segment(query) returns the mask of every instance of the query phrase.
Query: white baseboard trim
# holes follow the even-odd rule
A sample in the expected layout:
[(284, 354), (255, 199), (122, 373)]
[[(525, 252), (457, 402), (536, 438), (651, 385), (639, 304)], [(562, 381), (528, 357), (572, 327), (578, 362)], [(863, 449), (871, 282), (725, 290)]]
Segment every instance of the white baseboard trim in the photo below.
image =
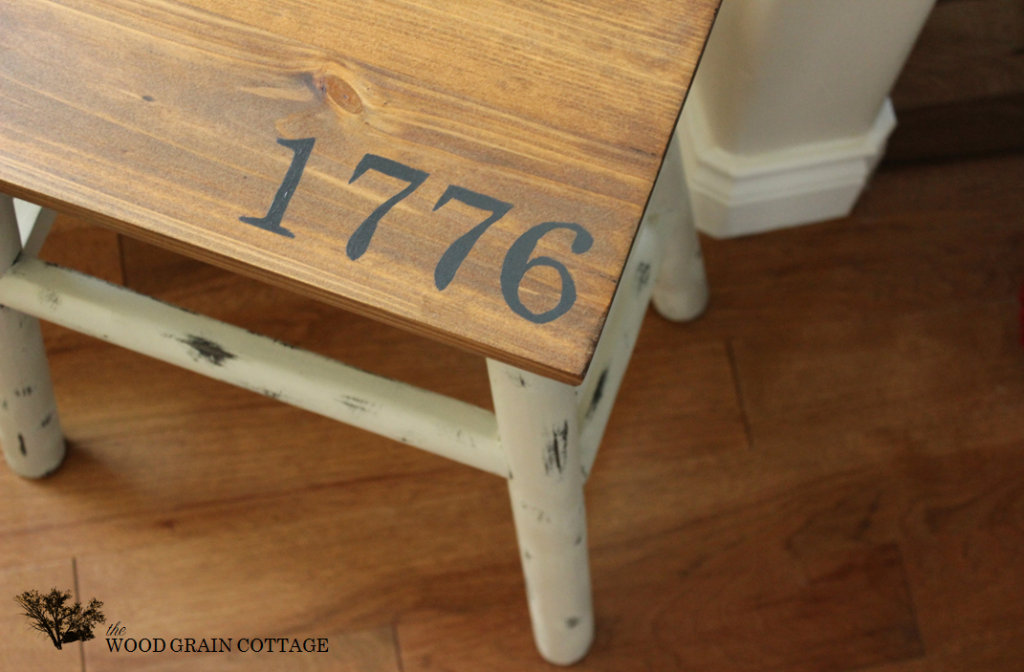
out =
[(896, 118), (891, 103), (887, 98), (870, 130), (861, 136), (807, 144), (776, 151), (750, 155), (734, 154), (714, 145), (700, 100), (689, 101), (679, 123), (680, 144), (687, 182), (691, 192), (697, 229), (717, 238), (729, 238), (847, 216), (884, 152), (889, 135), (896, 126)]

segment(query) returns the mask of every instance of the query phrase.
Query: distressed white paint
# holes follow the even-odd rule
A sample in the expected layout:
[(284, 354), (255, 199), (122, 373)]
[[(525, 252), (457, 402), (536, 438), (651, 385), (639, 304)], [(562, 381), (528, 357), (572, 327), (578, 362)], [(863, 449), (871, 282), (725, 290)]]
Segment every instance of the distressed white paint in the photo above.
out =
[(21, 245), (26, 255), (36, 256), (41, 249), (44, 242), (52, 227), (57, 215), (55, 211), (18, 199), (14, 199), (14, 206), (21, 237)]
[(585, 655), (593, 639), (594, 627), (588, 557), (586, 519), (583, 491), (584, 476), (580, 459), (579, 427), (576, 388), (529, 373), (512, 366), (488, 360), (488, 368), (501, 442), (511, 472), (508, 482), (535, 641), (542, 656), (550, 662), (565, 665), (578, 661)]
[(590, 473), (615, 402), (616, 397), (636, 343), (651, 296), (661, 259), (663, 235), (646, 216), (627, 262), (587, 375), (579, 390), (579, 415), (582, 429), (581, 442), (582, 463), (585, 475)]
[(673, 138), (621, 279), (586, 379), (579, 389), (579, 409), (582, 428), (581, 446), (584, 471), (589, 475), (640, 331), (652, 294), (655, 306), (664, 317), (675, 321), (693, 319), (707, 306), (708, 288), (682, 170), (678, 142)]
[(675, 321), (691, 320), (700, 315), (707, 306), (709, 291), (699, 241), (696, 230), (689, 191), (683, 171), (680, 144), (676, 133), (672, 139), (644, 218), (663, 234), (663, 256), (653, 294), (654, 305), (660, 314), (667, 319)]
[(849, 211), (882, 153), (895, 121), (887, 96), (935, 0), (756, 0), (724, 0), (688, 97), (679, 125), (698, 228), (711, 235), (728, 237), (841, 216)]
[(182, 367), (272, 397), (302, 408), (504, 477), (509, 473), (498, 444), (494, 414), (469, 404), (374, 375), (218, 321), (186, 311), (84, 275), (30, 258), (18, 261), (0, 280), (0, 303), (69, 328)]
[(18, 225), (21, 236), (21, 245), (24, 249), (36, 221), (42, 210), (41, 206), (18, 199), (13, 200)]
[[(0, 441), (6, 461), (18, 475), (34, 478), (45, 476), (56, 469), (64, 459), (65, 447), (38, 319), (12, 309), (0, 298)], [(7, 271), (21, 251), (21, 239), (13, 202), (9, 196), (0, 194), (0, 275)]]

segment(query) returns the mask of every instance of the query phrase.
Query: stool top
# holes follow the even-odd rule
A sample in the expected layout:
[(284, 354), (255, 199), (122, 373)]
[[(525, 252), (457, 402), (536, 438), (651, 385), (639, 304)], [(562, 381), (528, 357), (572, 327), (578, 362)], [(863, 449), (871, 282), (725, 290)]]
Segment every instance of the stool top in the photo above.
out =
[(0, 5), (0, 191), (96, 221), (119, 231), (567, 383), (583, 379), (719, 0), (465, 0), (330, 0), (4, 0)]

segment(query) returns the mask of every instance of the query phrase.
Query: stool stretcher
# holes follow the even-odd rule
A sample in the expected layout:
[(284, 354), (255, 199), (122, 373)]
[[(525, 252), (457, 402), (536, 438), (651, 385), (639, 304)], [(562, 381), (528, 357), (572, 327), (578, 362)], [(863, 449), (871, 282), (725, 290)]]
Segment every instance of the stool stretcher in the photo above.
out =
[(0, 304), (24, 314), (34, 316), (161, 360), (422, 449), (506, 478), (509, 471), (498, 443), (495, 415), (472, 405), (402, 383), (386, 379), (326, 358), (161, 302), (115, 285), (26, 256), (18, 260), (0, 280)]

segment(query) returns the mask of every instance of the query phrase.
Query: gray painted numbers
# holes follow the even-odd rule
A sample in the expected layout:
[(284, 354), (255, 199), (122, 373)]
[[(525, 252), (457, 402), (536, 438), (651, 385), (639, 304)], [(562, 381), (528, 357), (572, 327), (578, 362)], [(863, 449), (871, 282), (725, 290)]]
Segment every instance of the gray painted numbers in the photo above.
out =
[[(579, 224), (566, 222), (544, 222), (526, 231), (515, 241), (506, 254), (499, 277), (503, 299), (514, 313), (533, 323), (544, 324), (559, 318), (571, 309), (577, 298), (575, 282), (565, 265), (547, 256), (530, 257), (542, 237), (556, 229), (568, 229), (576, 234), (571, 247), (572, 254), (583, 254), (590, 249), (594, 241), (590, 233)], [(439, 292), (445, 290), (454, 279), (462, 263), (489, 227), (504, 217), (514, 206), (490, 196), (455, 185), (449, 185), (433, 208), (435, 212), (453, 200), (489, 213), (480, 223), (454, 241), (437, 263), (434, 274), (435, 286)], [(348, 258), (356, 262), (367, 251), (379, 223), (393, 207), (416, 191), (429, 177), (429, 173), (381, 156), (367, 153), (361, 158), (349, 181), (349, 185), (371, 170), (407, 183), (405, 187), (373, 210), (352, 234), (347, 242), (346, 251)], [(241, 221), (289, 238), (295, 237), (291, 231), (283, 227), (281, 223), (289, 202), (297, 187), (315, 142), (315, 137), (298, 140), (279, 139), (278, 143), (293, 150), (294, 157), (266, 216), (258, 218), (240, 216)], [(555, 269), (562, 280), (558, 304), (553, 308), (539, 313), (533, 312), (521, 302), (518, 289), (527, 272), (538, 265)]]
[(243, 222), (286, 237), (294, 238), (294, 234), (280, 224), (293, 194), (298, 185), (307, 161), (311, 153), (315, 142), (315, 137), (296, 140), (278, 139), (277, 143), (293, 150), (294, 154), (292, 161), (266, 215), (259, 218), (245, 216), (238, 218)]

